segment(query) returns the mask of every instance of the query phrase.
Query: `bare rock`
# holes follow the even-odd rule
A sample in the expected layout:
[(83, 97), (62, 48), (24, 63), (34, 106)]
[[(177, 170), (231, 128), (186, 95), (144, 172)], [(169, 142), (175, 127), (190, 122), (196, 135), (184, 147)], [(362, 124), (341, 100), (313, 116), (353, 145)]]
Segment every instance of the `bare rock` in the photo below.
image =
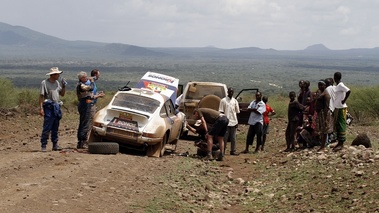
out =
[(362, 145), (366, 147), (366, 148), (370, 148), (372, 147), (371, 142), (369, 138), (366, 133), (359, 133), (355, 139), (353, 141), (351, 145), (353, 146), (357, 146)]

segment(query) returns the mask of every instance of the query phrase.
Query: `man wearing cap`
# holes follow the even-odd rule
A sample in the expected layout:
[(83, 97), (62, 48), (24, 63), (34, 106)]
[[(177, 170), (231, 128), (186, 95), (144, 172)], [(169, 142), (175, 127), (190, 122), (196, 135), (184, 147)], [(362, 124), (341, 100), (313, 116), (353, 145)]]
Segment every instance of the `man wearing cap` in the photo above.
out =
[(53, 144), (52, 149), (54, 151), (60, 151), (61, 149), (58, 143), (58, 132), (60, 120), (62, 116), (61, 107), (63, 103), (60, 99), (60, 96), (65, 96), (65, 84), (63, 83), (64, 79), (60, 82), (58, 81), (60, 74), (64, 71), (60, 71), (57, 67), (52, 67), (49, 73), (45, 74), (50, 77), (41, 82), (39, 99), (40, 113), (41, 116), (44, 116), (43, 128), (41, 136), (41, 151), (46, 153), (46, 148), (50, 132), (51, 134), (51, 140)]
[(188, 124), (186, 120), (186, 128), (195, 134), (198, 134), (200, 138), (200, 139), (204, 140), (206, 139), (205, 136), (206, 134), (205, 129), (202, 124), (201, 120), (196, 120), (195, 125), (194, 123), (195, 128)]

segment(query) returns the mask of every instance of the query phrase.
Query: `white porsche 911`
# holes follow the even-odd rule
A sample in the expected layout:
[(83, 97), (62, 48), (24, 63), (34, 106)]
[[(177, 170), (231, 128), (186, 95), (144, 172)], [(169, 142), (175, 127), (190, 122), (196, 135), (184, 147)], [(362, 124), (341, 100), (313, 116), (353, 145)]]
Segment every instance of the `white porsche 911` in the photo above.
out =
[(176, 147), (178, 141), (185, 122), (185, 117), (183, 113), (179, 113), (175, 110), (174, 103), (177, 92), (179, 79), (157, 73), (151, 72), (147, 72), (135, 88), (128, 88), (127, 91), (118, 91), (107, 106), (97, 112), (94, 118), (94, 123), (90, 134), (89, 143), (98, 142), (115, 142), (122, 146), (129, 148), (147, 151), (148, 156), (160, 157), (164, 154), (166, 145), (171, 144)]

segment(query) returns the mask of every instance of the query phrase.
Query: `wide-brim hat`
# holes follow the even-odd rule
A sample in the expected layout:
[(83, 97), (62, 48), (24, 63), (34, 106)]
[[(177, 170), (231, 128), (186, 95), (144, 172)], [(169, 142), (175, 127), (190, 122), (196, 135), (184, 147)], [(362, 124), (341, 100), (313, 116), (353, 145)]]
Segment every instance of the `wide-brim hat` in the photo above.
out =
[(201, 120), (196, 120), (195, 124), (193, 125), (197, 126), (200, 126), (202, 124)]
[(45, 75), (61, 74), (63, 71), (59, 70), (59, 68), (57, 67), (52, 67), (51, 69), (50, 67), (50, 72)]

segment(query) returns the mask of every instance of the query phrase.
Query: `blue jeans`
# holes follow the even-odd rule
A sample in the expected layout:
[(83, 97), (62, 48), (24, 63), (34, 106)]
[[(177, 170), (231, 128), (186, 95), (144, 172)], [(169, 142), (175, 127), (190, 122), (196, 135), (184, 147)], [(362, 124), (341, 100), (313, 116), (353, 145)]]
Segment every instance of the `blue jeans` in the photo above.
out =
[[(44, 103), (44, 117), (43, 128), (41, 136), (41, 147), (46, 147), (46, 146), (48, 142), (50, 131), (51, 133), (51, 140), (53, 144), (53, 146), (57, 145), (58, 139), (58, 132), (61, 115), (60, 106), (58, 105), (54, 107), (53, 105), (45, 105)], [(58, 110), (60, 111), (58, 112), (54, 112)]]
[(78, 126), (77, 137), (79, 142), (82, 142), (87, 141), (88, 133), (89, 130), (88, 127), (91, 121), (91, 103), (87, 103), (87, 99), (83, 99), (85, 98), (81, 99), (80, 98), (78, 105), (78, 111), (80, 115), (79, 128)]

